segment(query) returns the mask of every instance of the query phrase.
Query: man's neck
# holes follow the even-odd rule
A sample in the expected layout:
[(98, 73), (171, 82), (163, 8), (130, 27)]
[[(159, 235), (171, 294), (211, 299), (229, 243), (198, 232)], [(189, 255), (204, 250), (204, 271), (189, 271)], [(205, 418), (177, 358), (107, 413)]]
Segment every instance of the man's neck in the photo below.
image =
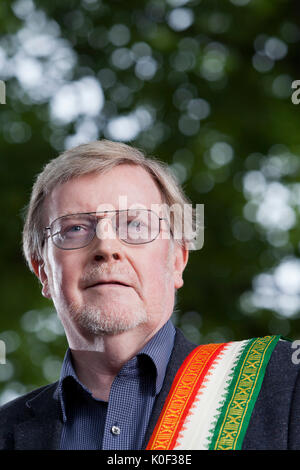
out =
[(141, 335), (138, 330), (130, 331), (115, 335), (104, 335), (95, 337), (91, 340), (83, 339), (79, 342), (70, 344), (74, 367), (78, 378), (82, 384), (86, 386), (91, 392), (94, 397), (108, 402), (111, 386), (116, 376), (122, 368), (124, 364), (137, 354), (154, 335), (158, 330), (147, 334)]

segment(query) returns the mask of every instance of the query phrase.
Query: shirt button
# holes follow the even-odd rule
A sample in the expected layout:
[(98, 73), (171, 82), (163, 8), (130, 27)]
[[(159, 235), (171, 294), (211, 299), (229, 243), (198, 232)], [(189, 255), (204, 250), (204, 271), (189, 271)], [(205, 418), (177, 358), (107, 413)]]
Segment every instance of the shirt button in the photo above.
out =
[(119, 435), (121, 431), (119, 427), (117, 426), (112, 426), (111, 431), (114, 435)]

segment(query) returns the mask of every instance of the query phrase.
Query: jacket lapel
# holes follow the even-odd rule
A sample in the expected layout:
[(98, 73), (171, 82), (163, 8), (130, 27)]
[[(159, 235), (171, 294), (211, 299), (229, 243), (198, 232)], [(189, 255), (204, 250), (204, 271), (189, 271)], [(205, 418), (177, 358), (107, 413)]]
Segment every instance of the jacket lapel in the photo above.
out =
[(60, 408), (57, 393), (57, 383), (55, 383), (45, 389), (33, 398), (26, 402), (26, 406), (29, 414), (28, 419), (15, 425), (14, 433), (15, 447), (16, 450), (48, 450), (59, 449), (60, 443), (60, 437), (62, 429), (62, 421), (60, 417)]
[(169, 363), (167, 367), (166, 373), (162, 388), (159, 394), (156, 399), (145, 436), (143, 444), (142, 449), (145, 449), (150, 439), (163, 407), (166, 399), (170, 390), (176, 374), (178, 370), (182, 364), (184, 360), (191, 351), (198, 346), (188, 341), (181, 332), (180, 330), (176, 329), (176, 334), (174, 342), (174, 346), (172, 352)]

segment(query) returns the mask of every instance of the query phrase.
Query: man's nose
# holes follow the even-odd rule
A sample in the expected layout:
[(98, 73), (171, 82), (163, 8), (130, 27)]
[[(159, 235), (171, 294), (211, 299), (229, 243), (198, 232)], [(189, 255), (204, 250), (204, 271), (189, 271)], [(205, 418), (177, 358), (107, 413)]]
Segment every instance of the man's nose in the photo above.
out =
[(107, 260), (111, 257), (118, 260), (122, 259), (122, 246), (118, 238), (114, 227), (114, 223), (111, 219), (106, 217), (107, 218), (100, 219), (97, 224), (96, 231), (96, 236), (94, 242), (96, 244), (95, 255), (95, 259), (98, 261), (102, 259)]

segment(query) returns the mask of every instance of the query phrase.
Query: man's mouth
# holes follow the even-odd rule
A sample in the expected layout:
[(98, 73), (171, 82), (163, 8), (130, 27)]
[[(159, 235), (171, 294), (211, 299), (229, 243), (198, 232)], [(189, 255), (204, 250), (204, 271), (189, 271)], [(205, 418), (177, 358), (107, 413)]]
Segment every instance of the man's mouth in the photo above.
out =
[(119, 281), (115, 281), (111, 280), (112, 281), (99, 281), (92, 284), (88, 286), (87, 287), (87, 288), (103, 286), (115, 286), (130, 287), (129, 285)]

